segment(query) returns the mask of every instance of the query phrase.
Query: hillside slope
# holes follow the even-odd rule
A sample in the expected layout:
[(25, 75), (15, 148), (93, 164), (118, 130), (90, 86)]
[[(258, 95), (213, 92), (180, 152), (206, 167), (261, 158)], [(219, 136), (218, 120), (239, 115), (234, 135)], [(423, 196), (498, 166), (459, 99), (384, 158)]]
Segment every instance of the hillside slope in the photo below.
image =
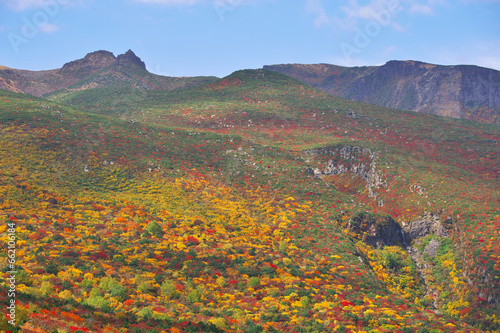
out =
[[(55, 330), (105, 332), (113, 331), (284, 332), (368, 331), (395, 332), (455, 331), (476, 332), (499, 329), (500, 223), (499, 198), (500, 133), (497, 126), (373, 106), (332, 96), (279, 73), (265, 70), (244, 70), (207, 85), (169, 91), (148, 91), (124, 102), (135, 105), (117, 121), (120, 110), (92, 108), (93, 114), (42, 99), (1, 91), (0, 106), (1, 145), (0, 176), (0, 215), (6, 225), (15, 223), (18, 242), (19, 331), (31, 332)], [(102, 95), (102, 104), (110, 105), (115, 96)], [(7, 292), (0, 292), (2, 305), (8, 302)], [(11, 329), (2, 317), (0, 329)], [(0, 263), (7, 264), (6, 252), (1, 254)]]
[[(377, 107), (327, 95), (280, 74), (265, 70), (247, 70), (236, 72), (214, 84), (169, 92), (151, 92), (138, 103), (142, 109), (130, 114), (131, 119), (193, 130), (238, 135), (252, 142), (302, 153), (305, 162), (304, 169), (311, 170), (312, 179), (321, 179), (327, 183), (287, 183), (286, 187), (307, 196), (312, 195), (316, 204), (328, 205), (332, 198), (321, 194), (325, 186), (334, 186), (337, 193), (345, 194), (360, 206), (356, 209), (388, 214), (403, 225), (412, 225), (412, 221), (436, 219), (442, 223), (453, 220), (458, 248), (447, 246), (446, 256), (454, 256), (458, 266), (476, 277), (476, 291), (483, 296), (469, 298), (469, 306), (481, 299), (488, 299), (497, 307), (499, 303), (495, 277), (499, 266), (495, 258), (495, 250), (482, 242), (464, 243), (471, 231), (493, 235), (498, 228), (498, 181), (500, 173), (498, 167), (498, 127), (434, 116)], [(234, 168), (226, 177), (235, 181), (259, 168), (255, 161), (235, 157)], [(439, 300), (440, 295), (459, 294), (458, 290), (450, 291), (450, 285), (440, 285), (448, 280), (435, 276), (428, 279), (436, 281), (435, 290), (449, 290), (443, 293), (432, 291), (436, 307), (451, 306), (450, 300)], [(378, 165), (390, 183), (386, 189), (374, 173), (372, 163)], [(268, 182), (278, 187), (289, 179), (271, 171)], [(440, 237), (433, 232), (423, 234), (425, 239), (414, 241), (425, 247), (432, 237)], [(476, 261), (489, 263), (492, 275), (472, 263)], [(478, 245), (489, 252), (488, 256), (469, 247)], [(485, 205), (478, 211), (482, 217), (472, 212), (479, 201)], [(444, 268), (430, 269), (435, 263), (426, 269), (430, 275)], [(459, 196), (453, 195), (463, 188), (468, 189)], [(369, 162), (373, 154), (378, 157)], [(441, 238), (441, 245), (447, 242)]]
[(354, 100), (388, 107), (457, 118), (493, 123), (499, 122), (500, 114), (500, 72), (495, 70), (476, 66), (461, 65), (455, 66), (443, 66), (414, 61), (390, 61), (381, 66), (355, 67), (345, 67), (325, 64), (309, 65), (295, 64), (264, 66), (265, 69), (276, 71), (293, 77), (331, 94)]
[(168, 77), (152, 74), (147, 71), (144, 62), (130, 50), (116, 57), (109, 51), (98, 51), (87, 54), (84, 58), (69, 62), (59, 69), (39, 71), (18, 70), (4, 67), (0, 69), (0, 89), (29, 94), (40, 97), (56, 92), (58, 96), (69, 94), (73, 92), (96, 88), (124, 88), (122, 87), (158, 90), (168, 90), (212, 82), (216, 77)]

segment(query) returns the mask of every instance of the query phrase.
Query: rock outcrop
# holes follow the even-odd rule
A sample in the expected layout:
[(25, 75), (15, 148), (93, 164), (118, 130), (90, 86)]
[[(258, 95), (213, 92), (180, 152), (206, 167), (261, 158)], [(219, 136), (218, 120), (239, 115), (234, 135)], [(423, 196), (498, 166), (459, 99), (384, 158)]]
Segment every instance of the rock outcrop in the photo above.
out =
[(424, 216), (420, 218), (403, 225), (407, 237), (412, 240), (424, 237), (430, 234), (434, 234), (441, 237), (449, 237), (448, 232), (441, 222), (439, 215), (432, 214), (427, 212)]
[(396, 245), (403, 246), (405, 245), (405, 240), (404, 233), (398, 223), (389, 216), (365, 212), (361, 212), (354, 215), (349, 221), (348, 227), (351, 232), (358, 234), (363, 242), (376, 248), (382, 248), (386, 246), (392, 246)]
[(377, 154), (369, 149), (355, 146), (344, 146), (342, 147), (328, 147), (308, 150), (304, 150), (302, 154), (312, 156), (320, 154), (332, 155), (332, 157), (328, 162), (324, 169), (316, 168), (309, 168), (307, 171), (317, 177), (327, 175), (344, 174), (350, 172), (354, 175), (360, 176), (366, 183), (366, 187), (368, 192), (368, 196), (378, 201), (379, 206), (383, 206), (383, 202), (377, 198), (377, 194), (375, 190), (382, 187), (386, 187), (386, 183), (378, 172), (376, 166)]

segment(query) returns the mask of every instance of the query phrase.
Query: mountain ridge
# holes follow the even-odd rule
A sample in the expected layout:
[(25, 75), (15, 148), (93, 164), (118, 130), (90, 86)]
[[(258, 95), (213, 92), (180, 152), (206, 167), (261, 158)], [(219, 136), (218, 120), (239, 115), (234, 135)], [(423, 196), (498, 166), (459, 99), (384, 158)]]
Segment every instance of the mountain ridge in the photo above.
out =
[(412, 60), (403, 61), (392, 60), (380, 66), (345, 67), (327, 64), (295, 64), (267, 65), (262, 68), (280, 72), (300, 80), (330, 94), (367, 103), (394, 108), (484, 122), (497, 123), (500, 117), (500, 72), (495, 70), (473, 65), (438, 65)]
[[(500, 71), (472, 65), (437, 65), (414, 60), (392, 60), (380, 66), (347, 67), (323, 63), (317, 64), (293, 64), (267, 65), (262, 68), (287, 75), (330, 94), (357, 101), (393, 108), (490, 123), (497, 123), (500, 119)], [(111, 51), (99, 50), (87, 54), (82, 58), (65, 63), (61, 68), (37, 71), (23, 70), (0, 66), (0, 88), (14, 92), (39, 96), (71, 99), (74, 94), (81, 90), (108, 88), (126, 89), (156, 90), (164, 91), (215, 82), (218, 78), (212, 77), (170, 77), (153, 74), (147, 71), (145, 63), (131, 50), (116, 56)]]
[(170, 77), (153, 74), (147, 71), (145, 63), (131, 50), (115, 57), (113, 53), (105, 50), (100, 50), (86, 54), (83, 58), (65, 63), (61, 68), (48, 70), (34, 71), (14, 69), (6, 67), (0, 67), (0, 88), (14, 92), (30, 94), (38, 97), (47, 96), (53, 93), (71, 93), (71, 91), (96, 88), (125, 86), (140, 88), (148, 90), (169, 90), (183, 87), (211, 82), (218, 78), (212, 77)]

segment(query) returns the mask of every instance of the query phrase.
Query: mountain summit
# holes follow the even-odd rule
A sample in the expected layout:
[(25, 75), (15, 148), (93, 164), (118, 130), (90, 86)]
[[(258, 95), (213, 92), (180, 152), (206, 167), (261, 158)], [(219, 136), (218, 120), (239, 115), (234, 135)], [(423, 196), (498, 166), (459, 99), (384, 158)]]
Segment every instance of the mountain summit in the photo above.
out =
[(168, 90), (212, 82), (217, 78), (213, 77), (201, 77), (179, 78), (156, 75), (147, 71), (145, 63), (131, 50), (116, 57), (110, 51), (101, 50), (88, 53), (84, 58), (66, 63), (59, 69), (40, 71), (19, 70), (0, 66), (0, 89), (37, 96), (47, 96), (55, 92), (59, 95), (87, 89), (120, 87), (137, 88), (148, 90)]
[(345, 67), (326, 64), (291, 64), (264, 66), (264, 68), (282, 73), (302, 81), (312, 86), (331, 94), (354, 100), (377, 105), (456, 118), (460, 118), (493, 123), (498, 122), (500, 118), (500, 72), (492, 69), (469, 65), (444, 66), (415, 61), (390, 61), (381, 66)]
[(97, 52), (88, 53), (84, 58), (72, 61), (64, 64), (61, 70), (66, 72), (77, 71), (85, 70), (91, 73), (93, 73), (106, 67), (116, 62), (116, 57), (111, 52), (102, 50)]
[(126, 65), (131, 64), (136, 65), (144, 69), (146, 69), (145, 63), (138, 57), (134, 54), (134, 52), (129, 49), (125, 54), (118, 55), (116, 59), (117, 59), (117, 64), (124, 65)]
[(102, 50), (97, 51), (89, 53), (83, 58), (65, 64), (62, 68), (63, 70), (74, 69), (84, 69), (93, 72), (100, 70), (104, 68), (113, 64), (116, 65), (126, 66), (127, 65), (135, 65), (143, 69), (146, 69), (146, 65), (133, 51), (129, 49), (126, 53), (119, 55), (115, 57), (113, 53), (108, 51)]

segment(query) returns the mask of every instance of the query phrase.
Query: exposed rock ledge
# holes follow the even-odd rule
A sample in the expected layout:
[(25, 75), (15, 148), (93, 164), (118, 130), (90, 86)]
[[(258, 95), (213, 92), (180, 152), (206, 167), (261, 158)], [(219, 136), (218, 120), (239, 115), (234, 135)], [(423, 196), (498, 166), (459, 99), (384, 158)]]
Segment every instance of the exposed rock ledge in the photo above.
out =
[(448, 237), (449, 235), (447, 230), (441, 222), (439, 215), (431, 214), (433, 213), (426, 212), (423, 217), (416, 220), (412, 221), (407, 224), (403, 222), (402, 226), (405, 232), (405, 236), (410, 240), (414, 240), (419, 238), (424, 237), (430, 234), (434, 234), (441, 237)]
[(409, 223), (403, 223), (402, 228), (392, 217), (366, 212), (362, 212), (353, 216), (349, 222), (349, 229), (353, 232), (360, 235), (364, 242), (374, 247), (381, 248), (388, 246), (399, 245), (408, 248), (412, 242), (417, 240), (430, 234), (434, 234), (441, 237), (448, 237), (449, 235), (445, 226), (441, 223), (439, 215), (426, 212), (424, 216)]
[(361, 177), (366, 183), (369, 197), (373, 198), (378, 201), (379, 206), (383, 206), (383, 200), (377, 200), (377, 193), (373, 190), (383, 187), (387, 188), (387, 184), (379, 174), (376, 167), (377, 154), (369, 149), (355, 146), (346, 146), (342, 147), (327, 147), (302, 151), (304, 155), (315, 155), (324, 154), (333, 155), (332, 159), (329, 160), (326, 167), (322, 170), (318, 168), (310, 168), (306, 170), (316, 177), (320, 177), (326, 175), (344, 174), (350, 172)]

